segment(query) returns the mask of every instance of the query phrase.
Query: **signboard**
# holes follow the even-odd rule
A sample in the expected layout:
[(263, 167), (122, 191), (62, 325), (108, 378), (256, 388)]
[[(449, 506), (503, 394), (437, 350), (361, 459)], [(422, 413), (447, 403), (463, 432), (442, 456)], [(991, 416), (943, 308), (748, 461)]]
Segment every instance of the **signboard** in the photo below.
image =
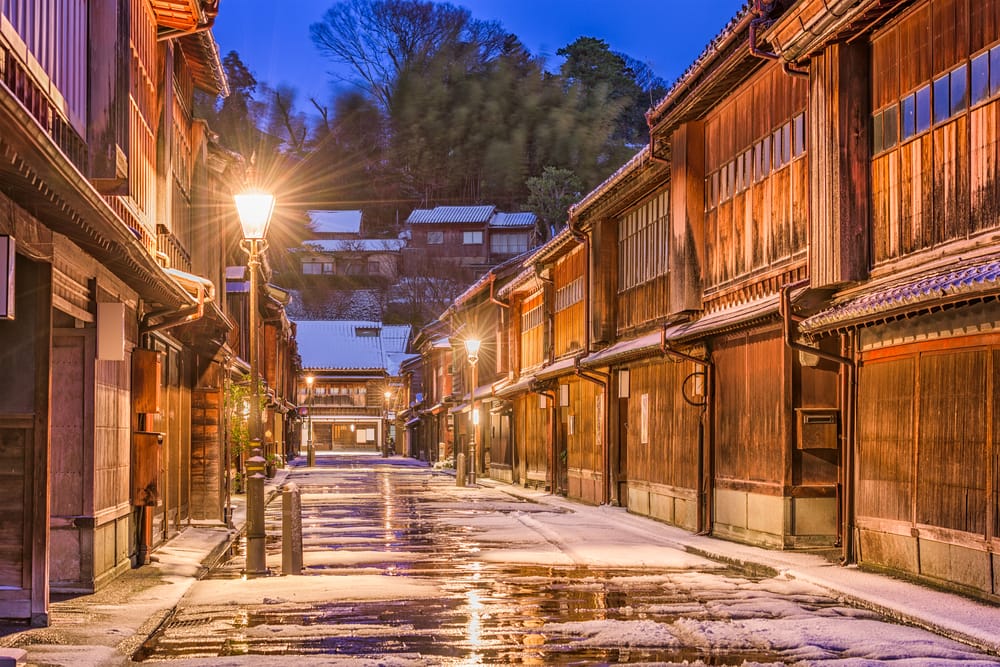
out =
[(15, 294), (14, 287), (15, 245), (14, 238), (8, 235), (0, 235), (0, 319), (14, 320), (14, 298)]

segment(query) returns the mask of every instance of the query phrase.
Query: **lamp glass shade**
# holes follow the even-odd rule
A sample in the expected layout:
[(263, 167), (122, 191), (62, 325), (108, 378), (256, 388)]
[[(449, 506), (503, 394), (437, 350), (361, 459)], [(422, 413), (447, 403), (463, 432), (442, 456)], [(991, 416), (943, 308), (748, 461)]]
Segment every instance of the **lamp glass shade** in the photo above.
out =
[(311, 375), (307, 375), (305, 379), (307, 385), (312, 386), (313, 383), (315, 378)]
[(475, 338), (469, 338), (465, 340), (465, 345), (467, 353), (469, 357), (477, 357), (480, 349), (481, 341)]
[(391, 398), (392, 394), (391, 392), (387, 391), (385, 392), (384, 393), (384, 398), (387, 400)]
[(256, 191), (250, 191), (235, 195), (234, 198), (239, 216), (244, 238), (248, 240), (257, 240), (265, 238), (273, 211), (275, 200), (273, 195)]

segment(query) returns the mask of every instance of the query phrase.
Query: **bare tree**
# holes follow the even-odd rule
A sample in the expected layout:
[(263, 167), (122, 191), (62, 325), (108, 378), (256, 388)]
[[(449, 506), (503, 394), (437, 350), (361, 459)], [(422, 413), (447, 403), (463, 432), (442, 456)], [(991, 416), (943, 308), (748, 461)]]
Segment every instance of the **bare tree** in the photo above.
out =
[(421, 68), (445, 48), (461, 43), (475, 44), (484, 63), (501, 52), (506, 35), (499, 23), (474, 20), (468, 10), (445, 3), (438, 3), (421, 0), (342, 0), (331, 7), (324, 16), (323, 21), (310, 26), (310, 34), (315, 45), (333, 62), (347, 65), (360, 80), (360, 84), (377, 100), (385, 111), (390, 108), (396, 80), (402, 72), (415, 68)]

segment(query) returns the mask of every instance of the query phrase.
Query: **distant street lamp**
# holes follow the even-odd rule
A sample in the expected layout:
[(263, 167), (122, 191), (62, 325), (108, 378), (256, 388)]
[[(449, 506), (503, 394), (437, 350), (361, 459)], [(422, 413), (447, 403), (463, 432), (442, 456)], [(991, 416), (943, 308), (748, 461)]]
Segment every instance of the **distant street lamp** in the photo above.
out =
[(466, 338), (465, 343), (468, 360), (471, 367), (471, 383), (470, 392), (472, 428), (469, 443), (470, 456), (469, 469), (469, 479), (471, 484), (475, 484), (477, 472), (476, 445), (476, 437), (479, 424), (479, 417), (475, 395), (477, 384), (477, 365), (481, 341), (475, 338)]
[(311, 467), (315, 466), (315, 449), (313, 437), (312, 419), (313, 405), (313, 385), (315, 379), (313, 375), (309, 375), (305, 378), (308, 389), (307, 435), (307, 465)]
[(388, 443), (390, 435), (389, 418), (389, 411), (390, 401), (392, 397), (392, 392), (387, 389), (384, 393), (384, 417), (385, 433), (382, 439), (382, 457), (387, 458), (389, 454), (389, 447)]
[(250, 369), (252, 392), (249, 435), (252, 455), (247, 462), (248, 485), (247, 490), (247, 537), (246, 574), (266, 574), (264, 507), (264, 470), (265, 460), (262, 454), (262, 426), (260, 408), (260, 382), (259, 378), (257, 321), (259, 317), (258, 308), (258, 284), (261, 264), (260, 255), (267, 250), (266, 235), (274, 207), (274, 196), (254, 190), (234, 195), (243, 235), (240, 246), (248, 255), (248, 270), (250, 274), (249, 311), (248, 317)]

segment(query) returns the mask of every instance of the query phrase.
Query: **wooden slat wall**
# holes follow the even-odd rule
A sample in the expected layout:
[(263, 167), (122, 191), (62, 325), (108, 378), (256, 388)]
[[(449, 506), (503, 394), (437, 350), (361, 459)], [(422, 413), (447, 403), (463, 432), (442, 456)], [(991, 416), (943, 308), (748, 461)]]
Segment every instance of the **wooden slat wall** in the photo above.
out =
[(0, 508), (2, 515), (0, 522), (0, 586), (12, 589), (30, 588), (30, 581), (25, 581), (25, 573), (30, 572), (30, 548), (24, 539), (30, 533), (25, 522), (25, 498), (26, 494), (25, 477), (31, 473), (26, 459), (30, 454), (33, 435), (30, 416), (18, 418), (3, 415), (0, 419)]
[[(541, 364), (544, 358), (544, 313), (538, 325), (526, 330), (521, 327), (521, 342), (520, 347), (521, 359), (520, 368), (530, 368)], [(543, 304), (543, 292), (538, 293), (522, 301), (520, 312), (516, 315), (520, 317)]]
[(520, 476), (523, 484), (529, 475), (533, 479), (544, 478), (548, 470), (548, 453), (550, 440), (549, 429), (549, 420), (550, 408), (539, 408), (540, 396), (533, 393), (525, 393), (514, 398), (515, 445), (519, 450), (517, 458), (524, 474)]
[(784, 410), (785, 346), (777, 329), (736, 333), (719, 338), (713, 345), (713, 360), (715, 364), (715, 416), (716, 480), (785, 484), (785, 463), (788, 455), (785, 440), (786, 417)]
[[(574, 351), (583, 349), (585, 329), (585, 305), (582, 298), (574, 304), (560, 310), (554, 310), (554, 333), (555, 353), (557, 357)], [(578, 279), (582, 281), (584, 274), (584, 263), (587, 258), (581, 246), (557, 261), (553, 270), (554, 291), (558, 294), (560, 289), (567, 289)], [(585, 287), (577, 282), (580, 287), (579, 294), (585, 294)]]
[[(630, 368), (630, 397), (628, 401), (628, 446), (629, 479), (690, 489), (697, 488), (698, 453), (697, 432), (700, 410), (684, 401), (680, 390), (685, 378), (696, 369), (691, 362), (676, 363), (671, 360), (664, 360)], [(649, 394), (649, 423), (650, 441), (647, 445), (640, 442), (641, 394)]]
[(857, 463), (858, 477), (856, 508), (859, 516), (911, 521), (912, 499), (914, 412), (915, 366), (913, 359), (903, 359), (865, 365), (860, 368), (858, 403)]
[(562, 413), (562, 422), (567, 425), (569, 415), (574, 418), (574, 432), (566, 435), (567, 447), (567, 464), (570, 469), (578, 469), (598, 473), (603, 469), (603, 434), (598, 438), (595, 429), (598, 422), (597, 400), (599, 388), (591, 382), (573, 379), (568, 381), (570, 396), (570, 406), (558, 408)]
[[(705, 174), (707, 174), (705, 216), (706, 260), (705, 289), (709, 290), (744, 278), (755, 271), (782, 263), (806, 249), (808, 216), (808, 169), (802, 153), (775, 171), (768, 167), (768, 175), (758, 180), (743, 158), (751, 148), (755, 166), (759, 139), (770, 140), (772, 133), (805, 110), (808, 83), (799, 78), (786, 76), (776, 65), (764, 69), (738, 89), (705, 119)], [(745, 172), (750, 183), (745, 189), (739, 187), (740, 176)], [(774, 147), (769, 144), (769, 160), (774, 163)]]
[(997, 439), (1000, 390), (996, 377), (1000, 355), (1000, 344), (965, 346), (958, 339), (952, 349), (914, 345), (897, 351), (895, 357), (873, 359), (862, 364), (859, 380), (858, 464), (858, 515), (968, 533), (984, 539), (998, 535), (996, 490), (998, 467)]
[[(997, 136), (1000, 114), (1000, 100), (961, 111), (957, 116), (874, 157), (871, 166), (873, 251), (875, 264), (884, 263), (948, 242), (963, 239), (1000, 225), (1000, 154)], [(1000, 0), (969, 2), (961, 0), (933, 0), (918, 7), (884, 29), (872, 38), (872, 105), (874, 112), (891, 106), (945, 72), (967, 62), (970, 55), (997, 42), (1000, 32)]]

